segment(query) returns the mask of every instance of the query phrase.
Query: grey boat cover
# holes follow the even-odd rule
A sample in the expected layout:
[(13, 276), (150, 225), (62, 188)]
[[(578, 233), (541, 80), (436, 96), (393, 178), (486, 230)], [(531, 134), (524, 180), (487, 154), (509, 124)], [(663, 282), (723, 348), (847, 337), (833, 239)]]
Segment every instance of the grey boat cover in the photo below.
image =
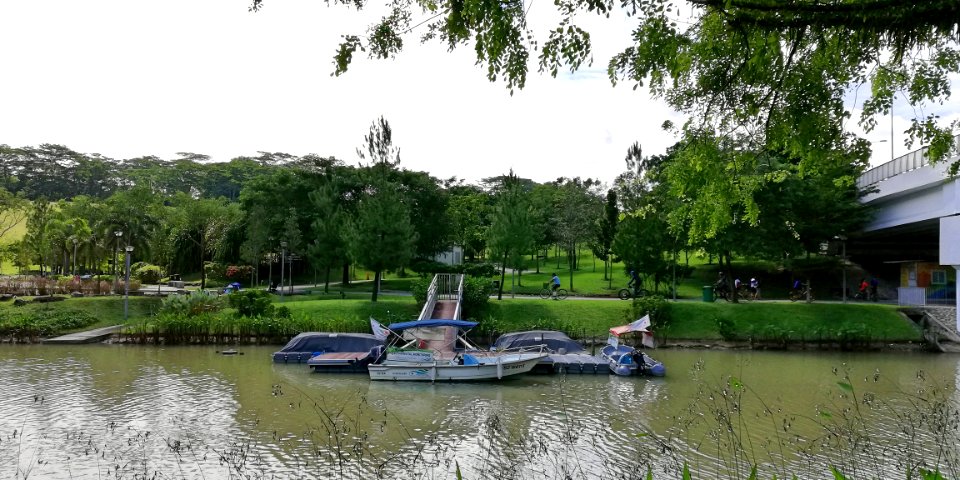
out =
[(539, 345), (546, 345), (549, 351), (555, 353), (561, 351), (568, 353), (577, 353), (586, 352), (583, 346), (571, 339), (564, 333), (556, 331), (525, 331), (505, 334), (499, 337), (495, 342), (493, 346), (496, 350), (501, 350), (513, 348), (534, 346)]
[(368, 352), (375, 347), (383, 345), (383, 341), (378, 339), (373, 334), (357, 333), (340, 333), (306, 332), (298, 335), (292, 339), (279, 351), (274, 353), (274, 359), (282, 358), (289, 355), (296, 356), (296, 354), (311, 354), (337, 352)]

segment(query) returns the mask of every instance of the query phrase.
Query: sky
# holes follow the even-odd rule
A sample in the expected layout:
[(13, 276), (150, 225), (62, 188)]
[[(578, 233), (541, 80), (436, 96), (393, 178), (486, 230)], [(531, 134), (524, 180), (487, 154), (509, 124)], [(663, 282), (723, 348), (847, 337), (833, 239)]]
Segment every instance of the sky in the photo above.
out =
[[(526, 87), (511, 94), (503, 82), (490, 83), (469, 46), (450, 53), (443, 45), (410, 39), (397, 59), (371, 60), (358, 53), (347, 74), (332, 78), (334, 54), (343, 34), (362, 33), (377, 15), (315, 0), (268, 0), (260, 13), (248, 12), (249, 0), (171, 0), (159, 2), (120, 0), (31, 0), (0, 2), (4, 71), (0, 79), (0, 144), (31, 147), (47, 142), (119, 159), (150, 155), (172, 160), (180, 152), (207, 154), (216, 162), (263, 151), (333, 156), (353, 165), (360, 162), (356, 152), (373, 122), (381, 116), (388, 120), (401, 155), (401, 167), (445, 178), (456, 177), (472, 182), (513, 171), (520, 176), (542, 182), (562, 177), (594, 178), (609, 183), (624, 170), (627, 147), (639, 141), (645, 154), (661, 154), (678, 139), (659, 127), (666, 119), (681, 125), (684, 117), (628, 82), (613, 87), (606, 75), (606, 60), (629, 43), (630, 25), (627, 20), (588, 19), (580, 23), (593, 33), (594, 63), (574, 74), (563, 72), (555, 78), (531, 70)], [(907, 126), (909, 111), (893, 117), (896, 156), (909, 151), (896, 136)], [(874, 165), (890, 159), (890, 141), (874, 143)], [(533, 3), (532, 19), (548, 28), (550, 6), (539, 11)], [(883, 141), (890, 137), (890, 127), (882, 126), (864, 138)]]

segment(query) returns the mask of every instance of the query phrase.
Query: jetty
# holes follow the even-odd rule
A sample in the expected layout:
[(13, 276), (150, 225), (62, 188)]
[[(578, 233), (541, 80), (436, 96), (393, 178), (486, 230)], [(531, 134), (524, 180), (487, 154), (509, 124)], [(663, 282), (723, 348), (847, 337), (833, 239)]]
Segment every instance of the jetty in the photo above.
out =
[(50, 344), (82, 344), (102, 342), (120, 331), (123, 325), (115, 325), (91, 330), (73, 333), (43, 340), (43, 343)]

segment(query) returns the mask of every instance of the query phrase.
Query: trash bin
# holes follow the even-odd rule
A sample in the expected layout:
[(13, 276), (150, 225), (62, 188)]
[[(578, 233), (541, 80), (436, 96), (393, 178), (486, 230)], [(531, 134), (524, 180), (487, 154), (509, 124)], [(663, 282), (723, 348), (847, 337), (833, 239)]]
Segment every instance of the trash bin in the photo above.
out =
[(703, 302), (711, 303), (714, 301), (713, 290), (713, 286), (703, 286), (702, 294), (702, 298)]

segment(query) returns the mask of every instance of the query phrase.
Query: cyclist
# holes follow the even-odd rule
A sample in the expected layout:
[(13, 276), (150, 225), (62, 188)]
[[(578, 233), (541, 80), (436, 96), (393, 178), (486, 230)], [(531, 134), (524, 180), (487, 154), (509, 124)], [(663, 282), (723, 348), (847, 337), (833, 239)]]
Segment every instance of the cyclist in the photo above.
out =
[(714, 290), (716, 291), (718, 298), (727, 298), (729, 291), (729, 287), (727, 284), (727, 279), (723, 271), (720, 271), (718, 275), (718, 279), (714, 285)]
[(551, 282), (552, 294), (553, 298), (556, 298), (556, 295), (557, 291), (560, 287), (560, 279), (556, 273), (552, 274)]
[(636, 297), (641, 284), (641, 280), (639, 276), (634, 269), (629, 272), (631, 278), (630, 279), (627, 285), (627, 288), (631, 288), (635, 297)]
[(754, 277), (750, 278), (749, 288), (751, 293), (754, 299), (760, 299), (759, 284), (758, 280)]

